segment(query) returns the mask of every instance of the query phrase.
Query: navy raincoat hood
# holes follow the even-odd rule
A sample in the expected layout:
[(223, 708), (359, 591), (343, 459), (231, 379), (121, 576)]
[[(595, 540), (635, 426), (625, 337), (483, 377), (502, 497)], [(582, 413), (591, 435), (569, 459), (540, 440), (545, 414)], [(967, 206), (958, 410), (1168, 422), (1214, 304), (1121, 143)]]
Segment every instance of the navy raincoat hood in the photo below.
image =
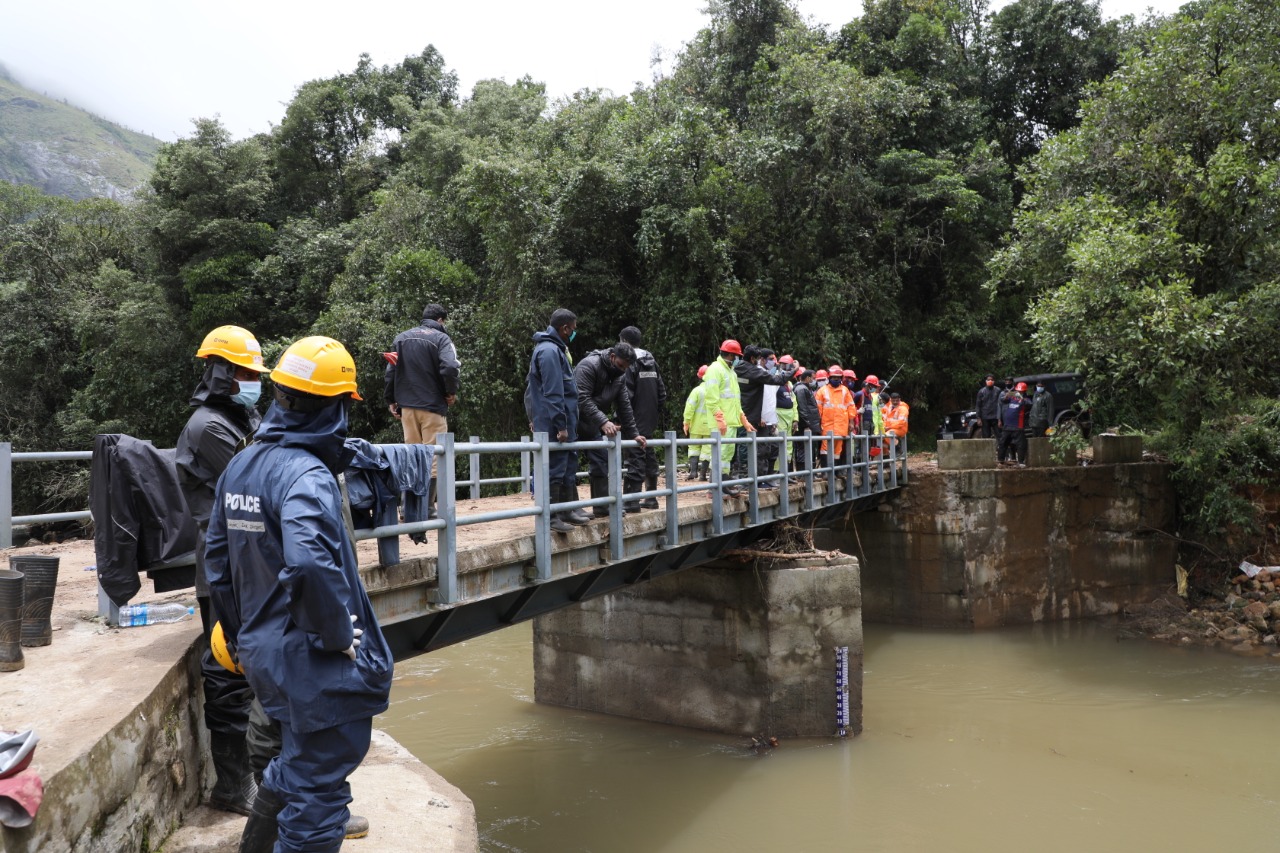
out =
[[(353, 452), (344, 446), (347, 418), (344, 404), (309, 413), (292, 412), (272, 403), (253, 445), (233, 458), (221, 480), (208, 531), (205, 564), (212, 601), (250, 683), (268, 716), (301, 731), (318, 731), (385, 711), (392, 673), (392, 658), (359, 575), (354, 545), (342, 518), (340, 490), (334, 472), (342, 469)], [(354, 663), (343, 653), (353, 642), (352, 614), (364, 633)]]

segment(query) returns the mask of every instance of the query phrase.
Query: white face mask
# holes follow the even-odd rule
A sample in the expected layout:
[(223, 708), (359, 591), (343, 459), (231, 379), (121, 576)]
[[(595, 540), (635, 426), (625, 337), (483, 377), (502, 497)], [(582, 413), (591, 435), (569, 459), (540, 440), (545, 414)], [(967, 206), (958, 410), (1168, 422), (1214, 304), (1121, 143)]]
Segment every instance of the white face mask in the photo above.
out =
[(255, 405), (259, 399), (261, 394), (261, 381), (239, 381), (240, 392), (232, 396), (232, 400), (246, 407), (251, 407)]

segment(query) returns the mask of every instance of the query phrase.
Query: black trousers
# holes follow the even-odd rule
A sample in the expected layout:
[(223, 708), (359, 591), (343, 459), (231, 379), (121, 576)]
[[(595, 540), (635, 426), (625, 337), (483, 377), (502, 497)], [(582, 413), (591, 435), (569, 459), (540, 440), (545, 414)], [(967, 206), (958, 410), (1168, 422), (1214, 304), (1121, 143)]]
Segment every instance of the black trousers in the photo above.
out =
[[(757, 444), (757, 476), (771, 473), (772, 467), (779, 455), (779, 445), (771, 442)], [(762, 424), (757, 427), (757, 438), (771, 438), (777, 435), (777, 425), (766, 425)]]
[(997, 419), (982, 419), (982, 438), (999, 437), (1000, 431)]
[(213, 615), (210, 596), (196, 596), (203, 628), (203, 650), (201, 656), (201, 672), (205, 700), (204, 711), (206, 726), (211, 732), (243, 734), (248, 726), (250, 704), (254, 697), (246, 678), (226, 670), (213, 657), (210, 645), (211, 631), (216, 620)]
[(1027, 439), (1024, 429), (1013, 428), (1003, 430), (999, 439), (998, 448), (998, 460), (1003, 463), (1011, 452), (1015, 456), (1018, 462), (1025, 464), (1027, 455)]
[(656, 452), (653, 448), (647, 446), (643, 448), (629, 448), (625, 454), (626, 471), (624, 482), (628, 484), (642, 484), (646, 479), (650, 481), (657, 480), (659, 468)]

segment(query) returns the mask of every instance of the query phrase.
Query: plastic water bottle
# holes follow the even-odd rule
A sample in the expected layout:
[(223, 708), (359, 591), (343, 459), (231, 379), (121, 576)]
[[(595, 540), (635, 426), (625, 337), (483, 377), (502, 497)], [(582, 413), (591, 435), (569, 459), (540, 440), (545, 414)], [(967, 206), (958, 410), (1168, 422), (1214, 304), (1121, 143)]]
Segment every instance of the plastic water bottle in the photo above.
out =
[(151, 624), (176, 622), (184, 620), (195, 613), (195, 608), (177, 603), (164, 603), (160, 604), (145, 604), (127, 605), (119, 608), (119, 627), (133, 627)]

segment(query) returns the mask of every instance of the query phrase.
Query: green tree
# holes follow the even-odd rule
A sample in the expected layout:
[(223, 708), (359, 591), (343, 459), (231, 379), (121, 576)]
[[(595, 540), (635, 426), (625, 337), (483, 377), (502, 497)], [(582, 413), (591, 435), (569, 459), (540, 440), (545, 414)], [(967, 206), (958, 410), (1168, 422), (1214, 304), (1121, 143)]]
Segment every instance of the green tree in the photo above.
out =
[(1037, 347), (1065, 368), (1086, 370), (1097, 421), (1157, 432), (1157, 443), (1179, 463), (1176, 471), (1189, 527), (1210, 536), (1255, 520), (1254, 512), (1240, 487), (1273, 476), (1280, 451), (1256, 452), (1257, 424), (1273, 420), (1280, 382), (1269, 366), (1280, 353), (1270, 330), (1280, 319), (1280, 283), (1275, 272), (1280, 250), (1280, 141), (1275, 106), (1280, 77), (1273, 53), (1280, 40), (1280, 11), (1268, 2), (1206, 0), (1188, 5), (1161, 29), (1145, 53), (1131, 52), (1124, 70), (1099, 86), (1084, 105), (1081, 126), (1050, 141), (1031, 165), (1027, 198), (1010, 243), (992, 262), (992, 288), (1028, 297)]

